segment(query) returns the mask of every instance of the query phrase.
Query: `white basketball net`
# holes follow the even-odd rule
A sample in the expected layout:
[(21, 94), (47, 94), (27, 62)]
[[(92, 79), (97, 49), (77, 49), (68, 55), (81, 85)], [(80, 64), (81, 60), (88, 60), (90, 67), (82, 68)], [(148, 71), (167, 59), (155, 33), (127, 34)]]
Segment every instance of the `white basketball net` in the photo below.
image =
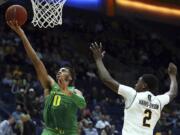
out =
[(32, 23), (34, 26), (37, 26), (41, 28), (45, 28), (50, 27), (52, 28), (57, 25), (62, 25), (62, 13), (63, 7), (65, 3), (68, 0), (31, 0), (33, 9), (33, 14), (34, 14), (33, 18)]

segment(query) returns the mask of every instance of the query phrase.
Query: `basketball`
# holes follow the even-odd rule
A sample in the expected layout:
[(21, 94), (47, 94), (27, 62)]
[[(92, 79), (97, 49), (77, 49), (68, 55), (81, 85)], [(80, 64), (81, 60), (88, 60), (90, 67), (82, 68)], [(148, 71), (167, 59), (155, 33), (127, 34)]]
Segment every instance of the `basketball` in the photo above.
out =
[(17, 20), (18, 24), (18, 25), (22, 26), (27, 20), (27, 12), (25, 8), (23, 6), (19, 5), (13, 5), (9, 7), (6, 11), (5, 15), (6, 21), (8, 21)]

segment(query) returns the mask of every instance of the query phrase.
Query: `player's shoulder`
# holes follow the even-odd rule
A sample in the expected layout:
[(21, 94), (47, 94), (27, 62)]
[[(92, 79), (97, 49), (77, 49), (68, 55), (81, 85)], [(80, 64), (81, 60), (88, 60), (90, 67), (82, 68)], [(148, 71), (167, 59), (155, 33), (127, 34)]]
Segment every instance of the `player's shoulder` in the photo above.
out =
[(74, 93), (78, 95), (83, 96), (83, 93), (78, 89), (74, 88)]
[(165, 94), (159, 94), (155, 96), (157, 97), (155, 98), (160, 99), (165, 98), (169, 95)]
[(164, 106), (170, 103), (170, 99), (169, 95), (165, 93), (166, 94), (158, 95), (157, 94), (156, 98), (160, 103), (161, 107), (161, 111), (162, 110)]
[(130, 95), (128, 94), (135, 95), (136, 94), (136, 90), (133, 88), (129, 86), (121, 84), (119, 84), (118, 93), (118, 94), (123, 95)]
[(142, 92), (137, 92), (137, 94), (142, 95), (149, 95), (154, 96), (154, 94), (152, 92), (148, 91), (144, 91)]
[(170, 100), (170, 98), (168, 94), (166, 92), (165, 94), (157, 95), (156, 98), (160, 100)]

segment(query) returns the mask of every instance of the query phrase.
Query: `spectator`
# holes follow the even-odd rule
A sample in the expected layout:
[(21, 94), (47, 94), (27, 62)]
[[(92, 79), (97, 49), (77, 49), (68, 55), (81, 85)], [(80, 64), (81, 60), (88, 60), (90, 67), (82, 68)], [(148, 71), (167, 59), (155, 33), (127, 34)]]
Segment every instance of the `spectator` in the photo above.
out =
[(16, 132), (18, 135), (23, 135), (23, 123), (21, 119), (21, 115), (23, 114), (22, 110), (23, 110), (21, 106), (22, 105), (17, 105), (16, 107), (16, 111), (13, 112), (12, 115), (14, 117), (16, 124), (15, 126)]
[(172, 131), (172, 135), (179, 135), (180, 131), (180, 115), (178, 115), (178, 117), (176, 121), (176, 125), (173, 127)]
[(26, 92), (25, 89), (21, 88), (16, 94), (15, 92), (16, 98), (16, 104), (20, 104), (23, 105), (25, 100), (25, 96)]
[(22, 107), (19, 103), (16, 107), (16, 111), (13, 112), (12, 115), (14, 118), (16, 122), (20, 120), (20, 117), (22, 113), (23, 115), (22, 111)]
[(116, 131), (116, 126), (114, 125), (111, 126), (112, 135), (118, 135), (119, 133), (117, 129)]
[(106, 125), (104, 129), (102, 130), (101, 135), (112, 135), (112, 130), (110, 126), (111, 125)]
[(95, 110), (93, 110), (92, 115), (92, 117), (94, 121), (98, 121), (99, 120), (101, 115), (102, 115), (101, 109), (99, 105), (98, 104), (95, 108)]
[(9, 73), (5, 73), (5, 76), (2, 80), (2, 84), (10, 86), (12, 86), (13, 80), (12, 79), (12, 75)]
[(97, 129), (93, 127), (93, 125), (92, 121), (89, 121), (88, 123), (88, 127), (86, 128), (84, 128), (85, 135), (98, 135)]
[(110, 126), (110, 123), (106, 120), (106, 116), (103, 114), (102, 113), (100, 120), (98, 120), (95, 126), (96, 128), (101, 130), (105, 128), (107, 125)]
[(36, 131), (35, 133), (35, 125), (32, 120), (31, 121), (30, 115), (28, 115), (22, 114), (21, 116), (21, 120), (23, 123), (23, 135), (35, 135)]
[(13, 123), (14, 125), (15, 120), (12, 116), (7, 120), (5, 120), (0, 123), (0, 135), (14, 135), (12, 128)]

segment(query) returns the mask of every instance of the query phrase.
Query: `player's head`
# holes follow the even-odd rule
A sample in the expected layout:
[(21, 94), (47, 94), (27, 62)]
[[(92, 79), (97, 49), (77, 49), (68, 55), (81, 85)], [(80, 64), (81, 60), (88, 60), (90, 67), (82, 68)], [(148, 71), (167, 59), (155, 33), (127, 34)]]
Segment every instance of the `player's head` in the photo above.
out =
[(138, 91), (148, 91), (146, 90), (150, 91), (153, 91), (158, 89), (158, 81), (157, 77), (151, 74), (145, 74), (139, 78), (137, 84), (136, 82), (135, 89)]
[(74, 83), (75, 76), (75, 72), (74, 72), (73, 68), (66, 66), (62, 67), (61, 67), (58, 72), (56, 76), (58, 82), (59, 82), (62, 75), (66, 76), (65, 77), (65, 80), (69, 82), (69, 85), (73, 85)]

